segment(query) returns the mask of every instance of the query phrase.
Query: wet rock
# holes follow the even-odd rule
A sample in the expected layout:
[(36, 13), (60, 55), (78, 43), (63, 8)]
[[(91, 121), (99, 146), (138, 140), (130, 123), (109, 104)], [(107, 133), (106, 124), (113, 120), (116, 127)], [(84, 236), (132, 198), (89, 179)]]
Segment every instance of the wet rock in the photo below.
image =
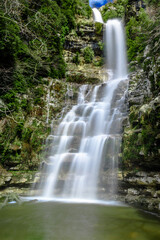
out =
[(121, 178), (118, 179), (119, 189), (119, 194), (123, 197), (124, 201), (125, 201), (130, 204), (144, 209), (158, 213), (160, 213), (159, 202), (160, 204), (160, 174), (156, 172), (153, 172), (137, 171), (138, 172), (130, 171), (123, 173)]
[(139, 195), (139, 191), (135, 189), (129, 188), (128, 190), (128, 194), (133, 195)]
[(0, 167), (0, 187), (2, 187), (8, 184), (10, 183), (8, 182), (10, 182), (12, 178), (12, 174), (8, 172), (1, 166)]

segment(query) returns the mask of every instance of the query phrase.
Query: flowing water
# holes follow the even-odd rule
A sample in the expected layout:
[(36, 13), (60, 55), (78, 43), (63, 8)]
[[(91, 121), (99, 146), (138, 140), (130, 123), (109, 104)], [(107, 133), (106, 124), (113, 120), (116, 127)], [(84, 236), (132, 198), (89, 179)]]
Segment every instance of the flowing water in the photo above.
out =
[(125, 37), (121, 21), (116, 19), (111, 19), (113, 20), (108, 20), (106, 24), (105, 25), (105, 36), (106, 48), (107, 68), (111, 73), (111, 75), (113, 79), (118, 78), (122, 78), (122, 79), (127, 77), (127, 63), (126, 56)]
[(102, 23), (104, 23), (102, 18), (101, 14), (97, 8), (92, 8), (94, 21), (97, 22), (104, 24)]

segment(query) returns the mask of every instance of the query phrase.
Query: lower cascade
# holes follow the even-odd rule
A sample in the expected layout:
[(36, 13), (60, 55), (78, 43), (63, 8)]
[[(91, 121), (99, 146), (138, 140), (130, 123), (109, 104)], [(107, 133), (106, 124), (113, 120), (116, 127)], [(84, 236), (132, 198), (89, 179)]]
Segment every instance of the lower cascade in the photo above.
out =
[(117, 183), (117, 170), (120, 151), (122, 128), (123, 121), (126, 117), (127, 108), (125, 104), (125, 96), (127, 89), (127, 69), (126, 64), (125, 41), (121, 21), (113, 19), (108, 21), (105, 25), (106, 31), (106, 35), (105, 39), (106, 43), (108, 74), (108, 81), (97, 86), (90, 91), (88, 84), (80, 87), (77, 105), (72, 108), (66, 115), (60, 124), (57, 131), (53, 137), (53, 147), (47, 162), (43, 168), (41, 180), (39, 188), (42, 189), (41, 194), (44, 198), (52, 198), (77, 200), (81, 199), (94, 200), (103, 198), (108, 199), (116, 193)]

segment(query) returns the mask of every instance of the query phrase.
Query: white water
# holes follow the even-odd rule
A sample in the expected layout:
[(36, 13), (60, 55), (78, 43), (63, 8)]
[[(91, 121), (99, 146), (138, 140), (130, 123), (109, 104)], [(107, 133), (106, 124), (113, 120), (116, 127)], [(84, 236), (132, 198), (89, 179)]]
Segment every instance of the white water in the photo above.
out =
[(97, 8), (94, 8), (92, 9), (93, 13), (93, 17), (95, 22), (98, 22), (103, 24), (104, 23), (102, 18), (101, 14)]
[(126, 114), (126, 110), (124, 105), (126, 86), (126, 79), (127, 73), (125, 47), (123, 32), (121, 24), (118, 20), (110, 20), (106, 25), (107, 55), (109, 60), (109, 67), (112, 76), (107, 83), (94, 87), (89, 100), (88, 97), (89, 88), (86, 84), (80, 88), (77, 105), (70, 110), (59, 125), (58, 130), (54, 137), (53, 146), (49, 161), (45, 166), (46, 181), (42, 180), (43, 190), (42, 197), (48, 199), (50, 198), (75, 200), (82, 199), (86, 200), (99, 198), (98, 193), (98, 184), (100, 187), (103, 182), (102, 176), (105, 170), (107, 174), (106, 187), (107, 187), (106, 192), (109, 194), (114, 194), (116, 190), (116, 179), (118, 160), (118, 155), (120, 151), (121, 136), (122, 130), (122, 122)]
[(127, 78), (127, 67), (126, 52), (125, 39), (122, 24), (119, 20), (115, 19), (111, 20), (108, 20), (106, 24), (105, 25), (105, 37), (106, 45), (107, 67), (108, 71), (111, 71), (112, 77), (113, 78)]

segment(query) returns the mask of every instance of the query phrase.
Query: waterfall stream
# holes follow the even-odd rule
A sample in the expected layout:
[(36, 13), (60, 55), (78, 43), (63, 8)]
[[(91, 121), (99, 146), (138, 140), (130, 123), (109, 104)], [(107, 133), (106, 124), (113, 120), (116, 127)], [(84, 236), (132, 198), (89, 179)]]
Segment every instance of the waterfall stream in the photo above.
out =
[[(60, 124), (57, 131), (53, 137), (53, 147), (47, 163), (44, 170), (46, 176), (41, 183), (41, 187), (43, 188), (42, 195), (45, 198), (56, 198), (76, 200), (79, 199), (100, 199), (99, 190), (103, 184), (103, 172), (107, 173), (107, 179), (105, 185), (107, 195), (115, 193), (117, 184), (117, 169), (120, 150), (122, 127), (122, 123), (126, 115), (126, 108), (124, 103), (127, 86), (127, 69), (126, 64), (125, 41), (121, 21), (113, 19), (108, 21), (105, 25), (105, 36), (107, 56), (107, 63), (110, 77), (107, 82), (94, 87), (93, 91), (89, 95), (89, 85), (84, 85), (80, 87), (77, 105), (72, 108), (66, 115)], [(93, 13), (99, 15), (94, 19), (101, 18), (100, 12), (96, 9)]]
[(97, 22), (104, 24), (102, 23), (104, 23), (102, 18), (101, 14), (97, 8), (92, 8), (94, 21)]

